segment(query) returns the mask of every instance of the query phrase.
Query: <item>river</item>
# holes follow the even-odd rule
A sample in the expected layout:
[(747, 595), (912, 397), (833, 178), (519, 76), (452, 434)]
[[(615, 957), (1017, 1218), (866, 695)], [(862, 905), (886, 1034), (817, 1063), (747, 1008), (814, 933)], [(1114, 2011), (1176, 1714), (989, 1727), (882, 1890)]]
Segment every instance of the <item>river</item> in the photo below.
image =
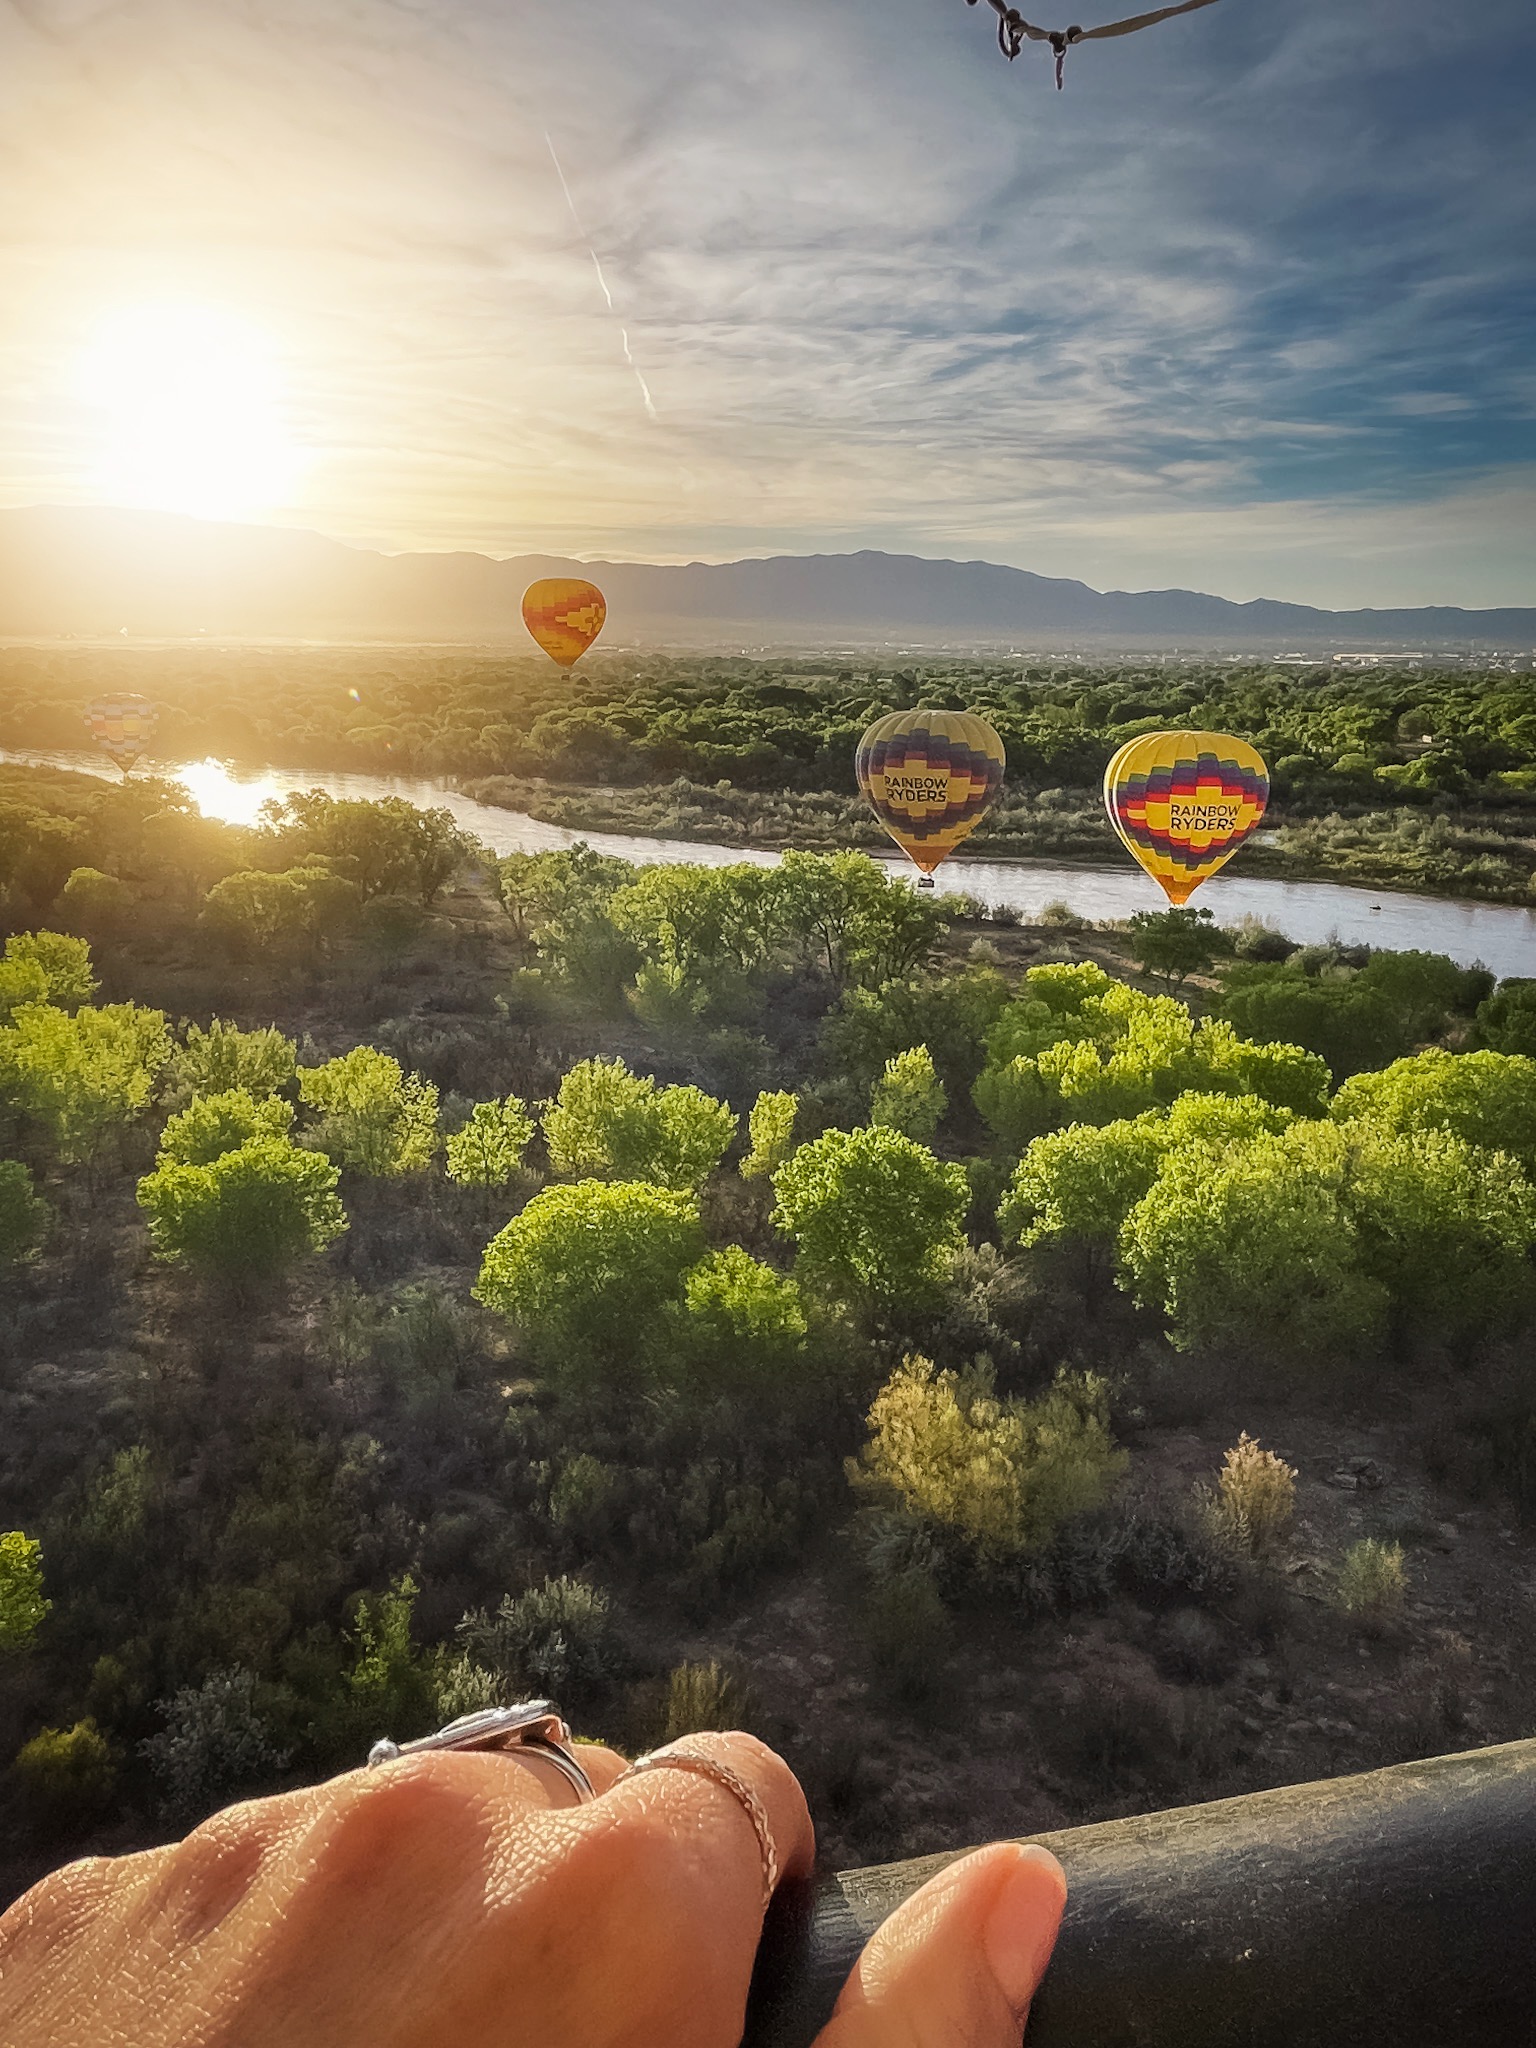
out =
[[(1238, 875), (1219, 875), (1204, 885), (1199, 899), (1224, 926), (1251, 916), (1303, 943), (1343, 942), (1398, 950), (1419, 948), (1444, 954), (1465, 965), (1481, 964), (1503, 977), (1536, 975), (1536, 913), (1522, 907), (1438, 898), (1317, 881), (1292, 882)], [(337, 797), (372, 799), (394, 794), (422, 807), (445, 807), (460, 825), (498, 853), (570, 847), (578, 841), (638, 863), (665, 862), (718, 865), (742, 861), (772, 866), (777, 854), (715, 844), (562, 828), (516, 812), (476, 802), (457, 790), (423, 779), (280, 770), (238, 771), (212, 759), (173, 765), (154, 763), (154, 772), (184, 787), (203, 814), (232, 823), (253, 823), (263, 802), (312, 788)], [(1029, 919), (1055, 901), (1090, 919), (1115, 919), (1164, 904), (1160, 889), (1131, 865), (1100, 868), (956, 857), (940, 871), (940, 887), (1011, 907)], [(117, 780), (116, 770), (94, 754), (0, 750), (0, 762), (50, 766)], [(897, 871), (916, 878), (903, 863)]]

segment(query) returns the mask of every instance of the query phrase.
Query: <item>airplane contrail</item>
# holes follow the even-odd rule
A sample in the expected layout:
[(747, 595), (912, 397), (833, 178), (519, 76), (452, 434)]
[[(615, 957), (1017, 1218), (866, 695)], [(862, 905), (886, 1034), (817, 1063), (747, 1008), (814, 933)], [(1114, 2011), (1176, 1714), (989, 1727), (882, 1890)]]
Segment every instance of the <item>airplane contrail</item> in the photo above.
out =
[(659, 417), (647, 384), (631, 351), (627, 328), (619, 316), (597, 253), (580, 217), (550, 134), (546, 129), (545, 139), (576, 230), (587, 247), (597, 279), (608, 309), (618, 323), (624, 357), (637, 382), (647, 414), (653, 421)]

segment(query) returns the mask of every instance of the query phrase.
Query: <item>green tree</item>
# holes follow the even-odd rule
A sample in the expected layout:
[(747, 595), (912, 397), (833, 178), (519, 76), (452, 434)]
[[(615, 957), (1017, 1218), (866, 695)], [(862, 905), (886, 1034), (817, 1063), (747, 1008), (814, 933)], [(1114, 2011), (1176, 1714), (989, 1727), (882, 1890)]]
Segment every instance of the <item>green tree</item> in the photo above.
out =
[(1470, 1144), (1511, 1154), (1530, 1170), (1536, 1170), (1536, 1059), (1488, 1051), (1454, 1055), (1442, 1048), (1430, 1048), (1379, 1071), (1355, 1075), (1339, 1089), (1330, 1110), (1338, 1122), (1366, 1121), (1391, 1132), (1447, 1131)]
[(0, 960), (0, 1022), (8, 1023), (18, 1009), (28, 1005), (48, 1003), (48, 983), (46, 975), (36, 963), (24, 960)]
[(446, 1170), (449, 1178), (461, 1184), (492, 1188), (507, 1187), (518, 1171), (535, 1127), (524, 1103), (514, 1095), (502, 1100), (476, 1103), (467, 1122), (446, 1140)]
[(111, 1747), (92, 1718), (85, 1718), (68, 1729), (44, 1728), (18, 1750), (14, 1768), (32, 1807), (56, 1822), (74, 1823), (101, 1810), (109, 1801), (117, 1771)]
[(246, 1031), (215, 1017), (207, 1028), (188, 1024), (183, 1045), (172, 1057), (169, 1076), (174, 1085), (207, 1095), (241, 1088), (258, 1097), (277, 1093), (293, 1083), (297, 1065), (295, 1044), (273, 1026)]
[(848, 1474), (856, 1487), (899, 1499), (909, 1515), (958, 1536), (984, 1561), (996, 1563), (1042, 1550), (1063, 1523), (1102, 1504), (1129, 1462), (1110, 1434), (1106, 1388), (1098, 1379), (1062, 1375), (1051, 1390), (1033, 1402), (995, 1397), (989, 1368), (937, 1373), (929, 1359), (908, 1358), (881, 1390), (868, 1414), (870, 1437)]
[(1163, 1309), (1176, 1346), (1213, 1351), (1235, 1362), (1332, 1362), (1378, 1343), (1387, 1306), (1386, 1288), (1362, 1271), (1357, 1231), (1346, 1192), (1347, 1150), (1330, 1127), (1307, 1122), (1214, 1157), (1202, 1146), (1169, 1150), (1153, 1185), (1127, 1218), (1121, 1237), (1121, 1259), (1139, 1300)]
[(166, 1162), (138, 1183), (138, 1201), (148, 1214), (152, 1248), (158, 1258), (187, 1264), (231, 1285), (239, 1295), (251, 1296), (299, 1258), (321, 1250), (347, 1228), (347, 1218), (335, 1191), (339, 1172), (323, 1155), (298, 1147), (284, 1137), (257, 1138), (203, 1165)]
[(26, 963), (40, 970), (46, 981), (46, 1001), (70, 1010), (90, 1001), (98, 986), (92, 967), (90, 948), (85, 939), (58, 932), (44, 930), (15, 934), (6, 941), (4, 956), (6, 963)]
[(93, 1156), (108, 1131), (131, 1121), (149, 1105), (158, 1074), (170, 1056), (171, 1042), (163, 1014), (130, 1004), (80, 1009), (73, 1017), (48, 1004), (28, 1004), (17, 1010), (9, 1027), (0, 1032), (0, 1095), (39, 1121), (65, 1160), (78, 1163)]
[(646, 867), (613, 897), (608, 912), (614, 927), (636, 945), (644, 961), (641, 985), (654, 1003), (672, 1004), (678, 1016), (701, 1016), (714, 1005), (740, 997), (748, 977), (763, 965), (774, 942), (777, 877), (772, 870), (744, 863), (721, 867), (655, 864)]
[(1512, 978), (1503, 982), (1495, 993), (1482, 1002), (1476, 1012), (1477, 1035), (1481, 1045), (1503, 1054), (1536, 1058), (1536, 980)]
[(1213, 927), (1213, 913), (1207, 909), (1184, 906), (1161, 912), (1136, 912), (1129, 921), (1131, 955), (1145, 971), (1158, 975), (1171, 987), (1180, 987), (1191, 974), (1208, 974), (1214, 963), (1219, 937)]
[(420, 1587), (408, 1572), (378, 1594), (360, 1596), (353, 1621), (354, 1662), (346, 1675), (347, 1689), (363, 1720), (380, 1734), (403, 1740), (427, 1731), (437, 1701), (433, 1666), (418, 1650), (413, 1639), (413, 1618)]
[(241, 1087), (214, 1094), (195, 1096), (187, 1109), (168, 1118), (161, 1135), (158, 1162), (206, 1165), (256, 1138), (286, 1138), (294, 1121), (293, 1105), (276, 1096), (257, 1098)]
[(53, 1606), (43, 1593), (42, 1546), (19, 1530), (0, 1534), (0, 1652), (25, 1649)]
[(737, 1244), (710, 1253), (683, 1278), (683, 1297), (659, 1332), (656, 1346), (658, 1379), (689, 1384), (707, 1397), (726, 1391), (760, 1391), (779, 1396), (803, 1360), (809, 1324), (797, 1284), (751, 1256)]
[(1531, 1302), (1530, 1250), (1536, 1242), (1536, 1192), (1512, 1157), (1475, 1148), (1443, 1128), (1395, 1133), (1352, 1122), (1341, 1133), (1347, 1144), (1347, 1198), (1353, 1214), (1361, 1269), (1390, 1292), (1400, 1340), (1466, 1338), (1494, 1328)]
[(872, 1092), (870, 1121), (873, 1126), (892, 1128), (923, 1144), (932, 1139), (946, 1111), (947, 1095), (926, 1045), (917, 1046), (891, 1057)]
[(484, 1256), (475, 1297), (519, 1325), (549, 1372), (569, 1381), (604, 1380), (621, 1385), (648, 1377), (647, 1347), (656, 1321), (678, 1295), (684, 1274), (697, 1263), (704, 1249), (696, 1200), (686, 1193), (645, 1182), (582, 1182), (543, 1189), (492, 1241)]
[(1151, 1187), (1167, 1147), (1166, 1120), (1154, 1114), (1100, 1126), (1076, 1125), (1034, 1139), (1022, 1157), (998, 1214), (1004, 1236), (1028, 1247), (1055, 1242), (1076, 1248), (1084, 1263), (1084, 1282), (1091, 1290), (1105, 1275), (1126, 1217)]
[(323, 866), (311, 865), (277, 873), (253, 870), (228, 874), (208, 891), (199, 923), (236, 960), (261, 959), (292, 960), (311, 952), (324, 943), (345, 933), (356, 923), (361, 899), (357, 884)]
[(53, 1215), (49, 1205), (35, 1194), (31, 1175), (25, 1165), (15, 1160), (0, 1160), (0, 1269), (11, 1267), (28, 1257), (39, 1246)]
[(372, 1047), (361, 1046), (318, 1067), (299, 1070), (300, 1100), (323, 1117), (308, 1140), (336, 1163), (373, 1176), (394, 1177), (426, 1168), (438, 1148), (438, 1089), (415, 1074), (406, 1075), (396, 1059)]
[(836, 985), (855, 982), (874, 989), (908, 974), (925, 960), (948, 924), (948, 913), (938, 902), (920, 896), (866, 855), (852, 852), (818, 855), (789, 851), (784, 856), (774, 878), (774, 893), (784, 933), (795, 939)]
[(68, 876), (57, 904), (67, 922), (88, 938), (106, 938), (119, 931), (131, 910), (134, 900), (133, 892), (123, 880), (93, 867), (83, 866), (74, 869)]
[(750, 1150), (740, 1167), (741, 1177), (749, 1179), (773, 1175), (788, 1157), (793, 1149), (793, 1133), (799, 1106), (797, 1095), (786, 1091), (766, 1091), (759, 1094), (748, 1118)]
[(962, 1244), (961, 1223), (969, 1205), (969, 1185), (963, 1167), (941, 1162), (924, 1147), (892, 1129), (870, 1128), (848, 1132), (833, 1129), (798, 1149), (773, 1178), (776, 1226), (798, 1244), (798, 1269), (806, 1279), (851, 1304), (883, 1312), (923, 1299), (937, 1288), (949, 1259)]
[(984, 1062), (986, 1041), (1009, 999), (1009, 983), (996, 967), (973, 964), (960, 973), (941, 977), (927, 974), (885, 984), (878, 989), (849, 986), (823, 1028), (820, 1051), (826, 1069), (871, 1086), (889, 1058), (914, 1045), (927, 1045), (939, 1076), (951, 1098), (970, 1091)]
[(1335, 1079), (1380, 1066), (1410, 1051), (1414, 1036), (1387, 993), (1356, 978), (1313, 978), (1289, 966), (1241, 965), (1230, 971), (1220, 1013), (1244, 1038), (1261, 1043), (1280, 1042), (1300, 1047), (1324, 1058)]
[(579, 1063), (564, 1076), (554, 1104), (544, 1113), (543, 1128), (553, 1170), (562, 1177), (653, 1181), (664, 1187), (697, 1190), (719, 1164), (734, 1137), (738, 1120), (728, 1106), (689, 1086), (659, 1089), (652, 1078), (632, 1075), (621, 1060), (594, 1059)]

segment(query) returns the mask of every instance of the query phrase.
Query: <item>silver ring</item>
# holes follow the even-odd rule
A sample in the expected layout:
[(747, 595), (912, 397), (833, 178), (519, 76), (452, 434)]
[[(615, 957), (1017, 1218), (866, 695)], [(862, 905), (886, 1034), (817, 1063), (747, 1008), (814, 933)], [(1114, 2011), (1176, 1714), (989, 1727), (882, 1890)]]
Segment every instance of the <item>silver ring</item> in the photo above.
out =
[(400, 1745), (384, 1737), (369, 1750), (366, 1767), (373, 1769), (404, 1756), (441, 1751), (474, 1751), (514, 1753), (522, 1749), (551, 1763), (572, 1787), (579, 1805), (595, 1799), (594, 1787), (571, 1748), (571, 1730), (551, 1702), (535, 1700), (504, 1708), (486, 1709), (460, 1717), (433, 1734)]
[(666, 1768), (677, 1769), (710, 1779), (733, 1797), (742, 1808), (755, 1833), (762, 1867), (764, 1909), (769, 1904), (779, 1881), (777, 1850), (767, 1812), (754, 1787), (731, 1766), (711, 1756), (674, 1747), (635, 1760), (617, 1782), (621, 1783), (638, 1773)]

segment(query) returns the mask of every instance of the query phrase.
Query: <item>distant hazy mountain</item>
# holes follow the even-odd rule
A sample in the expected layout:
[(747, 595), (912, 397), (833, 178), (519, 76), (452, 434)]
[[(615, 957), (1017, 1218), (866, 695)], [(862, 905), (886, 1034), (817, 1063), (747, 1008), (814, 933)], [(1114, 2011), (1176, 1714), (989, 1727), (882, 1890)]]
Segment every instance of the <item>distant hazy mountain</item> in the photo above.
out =
[(1079, 582), (982, 562), (961, 563), (868, 552), (677, 566), (572, 561), (547, 555), (496, 559), (473, 553), (387, 555), (340, 544), (313, 533), (116, 510), (29, 508), (0, 512), (0, 637), (208, 636), (526, 645), (519, 612), (522, 590), (535, 576), (585, 572), (601, 583), (609, 602), (608, 645), (1003, 644), (1022, 648), (1082, 645), (1301, 648), (1536, 647), (1536, 607), (1473, 611), (1443, 607), (1333, 612), (1268, 600), (1241, 604), (1184, 590), (1100, 593)]

